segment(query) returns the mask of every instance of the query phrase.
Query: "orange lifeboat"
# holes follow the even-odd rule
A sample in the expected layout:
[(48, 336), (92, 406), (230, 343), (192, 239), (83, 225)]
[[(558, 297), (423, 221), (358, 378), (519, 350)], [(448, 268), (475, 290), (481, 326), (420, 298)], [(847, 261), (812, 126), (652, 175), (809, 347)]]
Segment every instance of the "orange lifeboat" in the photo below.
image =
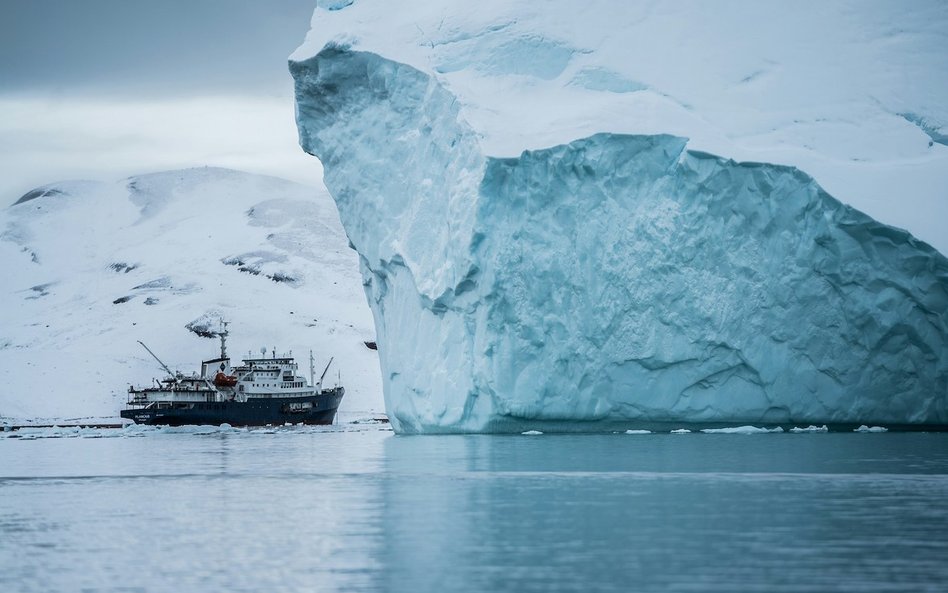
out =
[(217, 372), (213, 382), (215, 386), (222, 387), (232, 387), (236, 385), (238, 380), (236, 376), (225, 375), (223, 372)]

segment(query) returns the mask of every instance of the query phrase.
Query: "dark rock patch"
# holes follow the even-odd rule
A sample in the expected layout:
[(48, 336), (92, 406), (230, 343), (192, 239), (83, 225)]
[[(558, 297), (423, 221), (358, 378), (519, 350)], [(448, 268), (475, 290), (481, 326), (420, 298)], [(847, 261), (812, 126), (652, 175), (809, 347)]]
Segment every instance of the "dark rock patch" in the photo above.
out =
[(159, 278), (152, 280), (134, 287), (133, 290), (163, 289), (167, 289), (172, 287), (171, 279), (167, 275)]
[(267, 278), (275, 282), (280, 283), (298, 284), (298, 279), (294, 277), (288, 275), (281, 272), (277, 272), (271, 275), (267, 275)]
[(27, 300), (33, 300), (41, 298), (46, 296), (50, 293), (48, 289), (56, 283), (54, 282), (50, 282), (30, 287), (31, 295), (26, 297)]
[(108, 266), (109, 269), (114, 271), (118, 273), (127, 273), (137, 268), (139, 266), (136, 264), (131, 264), (123, 262), (114, 262)]
[(13, 204), (18, 205), (38, 198), (50, 196), (62, 195), (65, 192), (54, 188), (38, 188), (28, 192)]

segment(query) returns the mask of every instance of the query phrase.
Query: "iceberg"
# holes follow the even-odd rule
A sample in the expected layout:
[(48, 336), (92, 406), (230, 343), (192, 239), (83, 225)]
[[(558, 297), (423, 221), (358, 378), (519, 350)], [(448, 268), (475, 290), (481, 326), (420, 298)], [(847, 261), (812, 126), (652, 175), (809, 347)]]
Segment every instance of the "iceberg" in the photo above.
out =
[(319, 158), (352, 247), (358, 252), (365, 291), (375, 321), (385, 403), (393, 427), (398, 433), (594, 430), (620, 424), (652, 429), (737, 423), (757, 426), (843, 424), (948, 425), (948, 259), (904, 230), (883, 224), (833, 198), (810, 176), (794, 167), (732, 160), (686, 147), (688, 139), (668, 134), (597, 133), (511, 157), (491, 157), (461, 109), (464, 102), (435, 75), (335, 39), (309, 57), (295, 57), (289, 64), (296, 84), (296, 115), (302, 149)]

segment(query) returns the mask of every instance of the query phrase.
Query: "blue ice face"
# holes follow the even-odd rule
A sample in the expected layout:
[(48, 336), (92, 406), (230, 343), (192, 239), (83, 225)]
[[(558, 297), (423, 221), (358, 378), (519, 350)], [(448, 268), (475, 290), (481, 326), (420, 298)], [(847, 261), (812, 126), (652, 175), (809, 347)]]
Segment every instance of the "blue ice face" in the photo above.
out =
[(522, 430), (542, 422), (556, 427), (607, 426), (615, 422), (645, 426), (718, 423), (948, 423), (948, 260), (925, 244), (837, 202), (800, 170), (768, 164), (739, 163), (685, 149), (685, 138), (600, 134), (507, 160), (485, 157), (451, 94), (425, 73), (371, 54), (332, 46), (309, 60), (290, 64), (296, 81), (298, 127), (303, 148), (323, 161), (327, 186), (334, 195), (351, 242), (360, 254), (367, 296), (375, 316), (387, 410), (397, 431), (410, 432)]

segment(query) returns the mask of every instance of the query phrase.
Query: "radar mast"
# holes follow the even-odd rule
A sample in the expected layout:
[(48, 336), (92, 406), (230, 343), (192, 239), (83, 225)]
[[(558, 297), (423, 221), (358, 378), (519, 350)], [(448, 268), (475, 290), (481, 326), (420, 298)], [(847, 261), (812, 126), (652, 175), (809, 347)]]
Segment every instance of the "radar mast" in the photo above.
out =
[(221, 350), (220, 358), (225, 359), (229, 358), (226, 352), (226, 338), (228, 334), (227, 326), (230, 324), (222, 319), (221, 319), (220, 323), (222, 328), (219, 333), (220, 340), (221, 344), (220, 346)]

